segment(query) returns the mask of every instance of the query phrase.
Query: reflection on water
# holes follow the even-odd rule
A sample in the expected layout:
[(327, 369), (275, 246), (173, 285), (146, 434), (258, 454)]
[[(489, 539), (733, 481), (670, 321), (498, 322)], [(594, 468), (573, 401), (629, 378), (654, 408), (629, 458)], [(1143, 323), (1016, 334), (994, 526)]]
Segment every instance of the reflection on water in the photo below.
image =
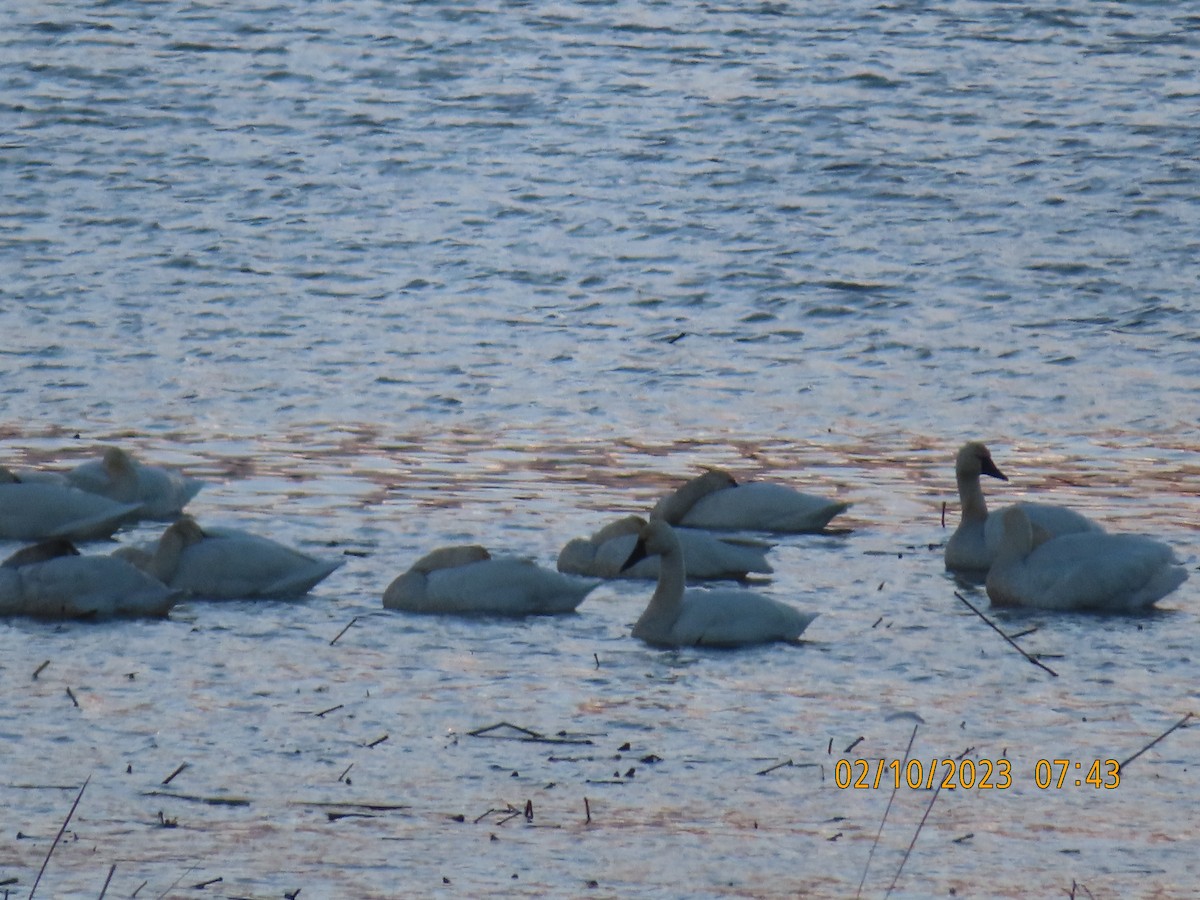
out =
[[(1196, 706), (1196, 577), (1150, 615), (1114, 618), (1005, 611), (997, 621), (1059, 674), (1031, 667), (954, 596), (987, 606), (982, 590), (944, 573), (941, 547), (957, 518), (952, 456), (963, 439), (985, 439), (1011, 481), (986, 485), (992, 503), (1051, 496), (1108, 524), (1169, 539), (1195, 569), (1197, 269), (1195, 30), (1189, 11), (1156, 4), (902, 4), (863, 6), (611, 2), (386, 4), (357, 0), (292, 9), (164, 3), (43, 4), (15, 10), (0, 35), (4, 178), (0, 178), (0, 464), (63, 469), (112, 442), (210, 482), (189, 508), (202, 522), (235, 524), (324, 555), (346, 553), (346, 565), (302, 602), (180, 605), (165, 622), (0, 625), (1, 887), (25, 894), (50, 853), (38, 896), (100, 896), (153, 896), (351, 896), (844, 897), (884, 895), (912, 844), (895, 896), (1114, 896), (1192, 897), (1200, 872), (1193, 850), (1194, 742), (1183, 728), (1133, 762), (1117, 791), (1036, 788), (1036, 760), (1127, 758)], [(383, 587), (433, 546), (469, 540), (552, 564), (563, 542), (651, 502), (706, 465), (854, 502), (837, 534), (779, 538), (762, 591), (821, 612), (802, 645), (723, 653), (654, 652), (628, 637), (651, 587), (605, 584), (569, 617), (519, 622), (412, 617), (381, 609)], [(903, 757), (913, 719), (916, 756), (1012, 760), (1011, 789), (899, 792), (872, 855), (890, 792), (835, 788), (835, 760)], [(502, 722), (591, 744), (485, 739), (471, 732)], [(151, 540), (161, 526), (140, 524), (119, 541)], [(87, 777), (91, 779), (60, 841), (53, 840)]]
[[(302, 602), (183, 604), (165, 621), (99, 625), (8, 622), (0, 632), (7, 705), (0, 731), (10, 748), (2, 792), (16, 833), (0, 863), (28, 886), (85, 776), (92, 778), (46, 876), (53, 895), (96, 891), (113, 863), (116, 895), (144, 888), (168, 896), (216, 878), (225, 896), (276, 896), (284, 891), (381, 896), (501, 890), (517, 894), (833, 896), (854, 893), (889, 796), (887, 791), (839, 790), (831, 780), (836, 759), (903, 757), (913, 722), (894, 713), (920, 713), (915, 756), (1012, 760), (1015, 782), (1009, 790), (940, 792), (900, 883), (903, 897), (985, 882), (998, 897), (1067, 890), (1071, 882), (1132, 886), (1146, 878), (1181, 897), (1194, 874), (1184, 818), (1169, 814), (1189, 788), (1186, 732), (1131, 764), (1119, 791), (1038, 790), (1033, 777), (1037, 759), (1129, 757), (1197, 701), (1189, 678), (1191, 585), (1150, 615), (1131, 619), (1010, 612), (998, 621), (1060, 674), (1054, 679), (1027, 664), (953, 597), (958, 590), (986, 608), (986, 597), (941, 572), (941, 502), (953, 528), (952, 443), (614, 442), (613, 447), (562, 438), (532, 446), (456, 433), (392, 438), (364, 430), (317, 445), (261, 442), (207, 452), (200, 441), (171, 445), (173, 459), (212, 481), (190, 507), (200, 520), (235, 521), (300, 545), (348, 550), (348, 564)], [(765, 647), (736, 653), (654, 652), (627, 637), (650, 586), (626, 583), (603, 586), (572, 616), (514, 622), (410, 616), (382, 611), (378, 597), (389, 580), (429, 547), (466, 537), (551, 562), (560, 544), (620, 511), (641, 511), (703, 462), (853, 500), (848, 535), (783, 537), (773, 553), (776, 575), (759, 589), (822, 612), (800, 647)], [(1181, 539), (1195, 528), (1161, 463), (1129, 453), (1094, 468), (1081, 452), (995, 450), (1014, 481), (996, 484), (995, 501), (1028, 492), (1138, 520), (1152, 510), (1158, 533)], [(868, 874), (869, 896), (886, 889), (932, 796), (927, 791), (898, 793)], [(470, 733), (506, 721), (546, 740), (485, 739)], [(73, 439), (28, 435), (22, 445), (76, 449)], [(158, 461), (151, 443), (139, 455)]]

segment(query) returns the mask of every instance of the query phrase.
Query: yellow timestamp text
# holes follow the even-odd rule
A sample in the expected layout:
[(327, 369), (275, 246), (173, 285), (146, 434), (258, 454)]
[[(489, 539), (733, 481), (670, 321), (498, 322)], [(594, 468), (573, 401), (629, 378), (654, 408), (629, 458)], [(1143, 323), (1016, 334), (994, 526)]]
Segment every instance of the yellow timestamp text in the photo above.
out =
[[(864, 759), (838, 759), (834, 767), (834, 784), (841, 789), (873, 789), (888, 788), (931, 789), (1003, 790), (1011, 788), (1014, 782), (1012, 761), (1005, 759), (939, 759), (925, 760), (914, 758), (906, 760)], [(1115, 759), (1082, 761), (1063, 759), (1038, 759), (1033, 767), (1033, 783), (1039, 789), (1062, 789), (1068, 787), (1090, 787), (1100, 789), (1114, 789), (1120, 785), (1120, 765)]]

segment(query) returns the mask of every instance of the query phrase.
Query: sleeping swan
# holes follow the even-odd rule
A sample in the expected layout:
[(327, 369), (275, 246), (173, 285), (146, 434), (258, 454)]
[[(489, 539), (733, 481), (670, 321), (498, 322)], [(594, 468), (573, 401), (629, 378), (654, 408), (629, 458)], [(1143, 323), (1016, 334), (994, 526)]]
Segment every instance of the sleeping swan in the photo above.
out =
[(1024, 509), (1013, 506), (1002, 513), (1002, 538), (996, 558), (987, 576), (986, 590), (994, 606), (1023, 606), (1060, 610), (1090, 610), (1104, 612), (1126, 612), (1145, 609), (1178, 587), (1187, 577), (1187, 570), (1177, 562), (1171, 546), (1141, 535), (1082, 532), (1050, 538), (1034, 548), (1033, 527)]
[[(979, 442), (968, 442), (961, 447), (956, 458), (955, 472), (961, 508), (961, 521), (946, 545), (944, 553), (945, 567), (950, 570), (981, 576), (986, 573), (995, 557), (1002, 535), (1002, 511), (989, 515), (980, 480), (981, 474), (1007, 481), (1007, 477), (996, 467), (986, 446)], [(1024, 509), (1034, 528), (1035, 543), (1056, 536), (1079, 532), (1104, 532), (1102, 527), (1081, 514), (1062, 506), (1023, 502), (1015, 505)]]
[(136, 520), (143, 508), (138, 503), (121, 503), (59, 483), (43, 480), (26, 481), (0, 466), (0, 539), (27, 541), (60, 538), (75, 541), (84, 541), (108, 538), (125, 523)]
[(660, 555), (660, 573), (652, 599), (632, 629), (633, 636), (654, 646), (669, 647), (699, 646), (732, 647), (781, 641), (795, 641), (816, 616), (762, 595), (741, 589), (685, 590), (685, 562), (683, 550), (673, 528), (663, 520), (652, 519), (641, 528), (638, 544), (626, 565), (633, 565), (644, 555)]
[(204, 600), (277, 599), (301, 596), (342, 565), (342, 561), (320, 560), (266, 538), (235, 529), (201, 527), (191, 516), (183, 515), (165, 530), (156, 545), (123, 548), (115, 552), (174, 589)]
[[(659, 556), (648, 556), (629, 567), (624, 567), (637, 542), (644, 520), (636, 516), (628, 516), (607, 524), (589, 538), (574, 538), (561, 549), (556, 565), (560, 572), (608, 578), (657, 579), (659, 574)], [(675, 533), (684, 549), (687, 578), (692, 579), (742, 579), (750, 572), (766, 574), (774, 571), (765, 558), (771, 544), (747, 538), (720, 537), (701, 529), (677, 528)]]
[(671, 525), (716, 530), (751, 530), (784, 533), (820, 532), (836, 516), (848, 508), (849, 504), (802, 493), (789, 486), (764, 482), (749, 482), (741, 485), (728, 473), (719, 469), (711, 469), (690, 480), (659, 501), (651, 512), (651, 518), (663, 519)]
[(389, 585), (383, 596), (383, 607), (421, 613), (435, 613), (518, 616), (565, 613), (575, 610), (588, 594), (600, 582), (543, 569), (530, 560), (510, 557), (494, 559), (484, 547), (476, 545), (462, 545), (437, 549), (421, 558)]
[(160, 467), (141, 464), (125, 451), (116, 447), (108, 447), (104, 452), (101, 460), (85, 462), (66, 473), (67, 481), (74, 487), (124, 503), (139, 503), (143, 505), (142, 517), (152, 519), (170, 519), (181, 513), (184, 507), (205, 484), (201, 481), (185, 477), (177, 472)]
[(164, 617), (178, 599), (178, 594), (122, 559), (104, 555), (82, 555), (66, 540), (53, 540), (19, 550), (0, 565), (0, 616), (27, 616), (45, 619), (105, 619), (137, 616)]

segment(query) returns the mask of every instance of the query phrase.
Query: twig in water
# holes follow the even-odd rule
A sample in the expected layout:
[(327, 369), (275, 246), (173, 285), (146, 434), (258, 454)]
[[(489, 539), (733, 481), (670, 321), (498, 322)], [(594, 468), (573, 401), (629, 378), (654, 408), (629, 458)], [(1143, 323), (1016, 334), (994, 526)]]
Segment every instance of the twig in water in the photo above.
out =
[[(856, 898), (861, 897), (862, 889), (869, 870), (874, 853), (877, 847), (885, 824), (899, 787), (898, 780), (894, 785), (878, 829), (861, 879)], [(908, 761), (920, 722), (914, 724), (913, 730), (904, 755), (903, 767), (906, 771)]]
[(585, 795), (584, 799), (585, 813), (586, 817), (585, 824), (590, 824), (591, 820), (590, 809), (590, 804), (588, 799)]
[(179, 765), (166, 779), (161, 782), (162, 787), (168, 785), (171, 781), (185, 770), (190, 765), (185, 762)]
[[(530, 729), (515, 725), (508, 722), (498, 722), (498, 723), (470, 731), (467, 735), (475, 737), (497, 739), (503, 739), (541, 743), (560, 744), (590, 745), (594, 742), (588, 738), (577, 738), (567, 737), (565, 732), (560, 732), (558, 736), (551, 737), (540, 734)], [(518, 734), (493, 733), (506, 728)]]
[(347, 766), (339, 776), (337, 780), (339, 782), (341, 782), (349, 772), (352, 767), (353, 767), (354, 763), (352, 762)]
[(843, 753), (849, 753), (855, 747), (865, 739), (864, 735), (859, 737), (846, 747)]
[(600, 663), (598, 657), (598, 653), (594, 653), (595, 666), (598, 670), (600, 667)]
[(37, 680), (41, 672), (49, 666), (51, 661), (47, 659), (34, 671), (32, 676), (33, 680)]
[(978, 609), (956, 591), (954, 595), (969, 608), (1030, 662), (1047, 672), (1054, 677), (1058, 677), (1058, 673), (1031, 656), (1018, 645)]
[(941, 526), (944, 530), (946, 523), (946, 517), (947, 503), (943, 501), (941, 509)]
[(49, 849), (29, 894), (29, 900), (33, 900), (34, 895), (54, 851), (62, 837), (77, 807), (90, 780), (90, 774), (81, 787), (65, 819)]
[(330, 646), (334, 645), (356, 622), (359, 616), (354, 616), (350, 621), (330, 642)]
[(1183, 718), (1127, 759), (1119, 764), (1119, 770), (1124, 770), (1128, 764), (1152, 747), (1171, 733), (1183, 726), (1195, 715), (1189, 711)]
[(756, 773), (758, 775), (766, 775), (780, 768), (793, 766), (793, 760), (789, 759), (778, 763)]
[(110, 866), (108, 874), (101, 891), (98, 900), (103, 900), (115, 872), (116, 865), (115, 863)]
[(339, 709), (343, 708), (344, 704), (339, 704), (334, 706), (316, 713), (313, 715), (316, 717), (323, 717), (328, 714)]
[(74, 694), (69, 686), (66, 687), (66, 692), (75, 707), (78, 708), (79, 704)]
[(384, 735), (367, 744), (367, 748), (373, 748), (386, 741), (390, 738), (388, 734), (384, 734)]
[(885, 895), (885, 899), (891, 895), (897, 884), (903, 869), (913, 849), (921, 831), (945, 782), (944, 778), (936, 789), (919, 823), (911, 841), (903, 856), (894, 878)]

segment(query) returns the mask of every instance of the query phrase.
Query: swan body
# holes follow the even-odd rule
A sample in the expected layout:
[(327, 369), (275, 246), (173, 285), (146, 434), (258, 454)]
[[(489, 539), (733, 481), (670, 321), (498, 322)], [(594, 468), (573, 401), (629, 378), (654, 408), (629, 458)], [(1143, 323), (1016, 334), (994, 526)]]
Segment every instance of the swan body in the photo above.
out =
[(518, 616), (566, 613), (575, 610), (599, 581), (544, 569), (530, 560), (510, 557), (494, 559), (485, 548), (477, 545), (462, 545), (437, 549), (421, 558), (389, 585), (383, 596), (383, 605), (387, 608), (423, 613)]
[(251, 599), (280, 599), (302, 596), (342, 565), (342, 561), (320, 560), (264, 537), (231, 528), (201, 528), (194, 518), (183, 514), (164, 531), (156, 546), (123, 548), (115, 552), (173, 588), (198, 599), (215, 600)]
[(135, 520), (141, 512), (142, 506), (136, 503), (122, 503), (62, 484), (46, 480), (24, 481), (6, 469), (0, 468), (0, 539), (27, 541), (36, 541), (52, 538), (63, 538), (75, 541), (97, 540), (109, 537), (125, 523)]
[(186, 477), (177, 472), (160, 467), (141, 464), (125, 451), (116, 447), (110, 447), (105, 450), (101, 459), (83, 463), (66, 473), (67, 480), (74, 487), (124, 503), (139, 503), (143, 505), (142, 517), (150, 519), (171, 519), (180, 514), (185, 506), (204, 487), (204, 482)]
[[(945, 566), (949, 570), (980, 575), (987, 572), (996, 556), (1003, 533), (1002, 519), (1005, 509), (989, 514), (979, 478), (984, 475), (1007, 481), (1007, 477), (996, 466), (986, 446), (978, 442), (968, 442), (958, 451), (955, 468), (961, 511), (960, 523), (946, 545), (944, 553)], [(1034, 528), (1035, 544), (1060, 535), (1084, 532), (1103, 533), (1103, 527), (1081, 514), (1063, 506), (1023, 502), (1014, 505), (1024, 510)]]
[(750, 530), (783, 533), (801, 533), (820, 532), (836, 516), (851, 505), (800, 492), (789, 486), (765, 482), (738, 483), (729, 473), (718, 469), (711, 469), (687, 482), (671, 494), (661, 499), (651, 512), (651, 518), (661, 519), (675, 526), (716, 530)]
[[(628, 516), (607, 524), (589, 538), (577, 538), (569, 541), (560, 552), (556, 566), (560, 572), (608, 578), (657, 579), (659, 572), (659, 556), (648, 556), (629, 567), (624, 567), (636, 545), (644, 520), (636, 516)], [(728, 537), (723, 539), (703, 529), (676, 528), (676, 535), (683, 547), (686, 564), (686, 574), (689, 579), (740, 579), (751, 573), (767, 574), (774, 571), (765, 558), (771, 544), (750, 539)]]
[(651, 645), (665, 647), (704, 646), (729, 648), (780, 641), (795, 641), (816, 616), (760, 594), (740, 589), (686, 589), (684, 551), (674, 529), (665, 521), (652, 518), (640, 531), (638, 545), (628, 564), (635, 564), (641, 555), (658, 555), (660, 559), (659, 577), (651, 600), (633, 628), (633, 636)]
[(1080, 532), (1050, 538), (1035, 547), (1032, 522), (1022, 507), (1012, 507), (1002, 514), (1002, 538), (997, 556), (987, 576), (986, 590), (994, 606), (1024, 606), (1058, 610), (1087, 610), (1105, 612), (1129, 612), (1148, 608), (1187, 580), (1187, 573), (1168, 544), (1141, 535)]
[(0, 616), (27, 616), (45, 619), (108, 619), (120, 617), (161, 617), (166, 615), (178, 599), (178, 594), (125, 560), (107, 555), (80, 555), (68, 541), (55, 541), (21, 550), (0, 565)]

